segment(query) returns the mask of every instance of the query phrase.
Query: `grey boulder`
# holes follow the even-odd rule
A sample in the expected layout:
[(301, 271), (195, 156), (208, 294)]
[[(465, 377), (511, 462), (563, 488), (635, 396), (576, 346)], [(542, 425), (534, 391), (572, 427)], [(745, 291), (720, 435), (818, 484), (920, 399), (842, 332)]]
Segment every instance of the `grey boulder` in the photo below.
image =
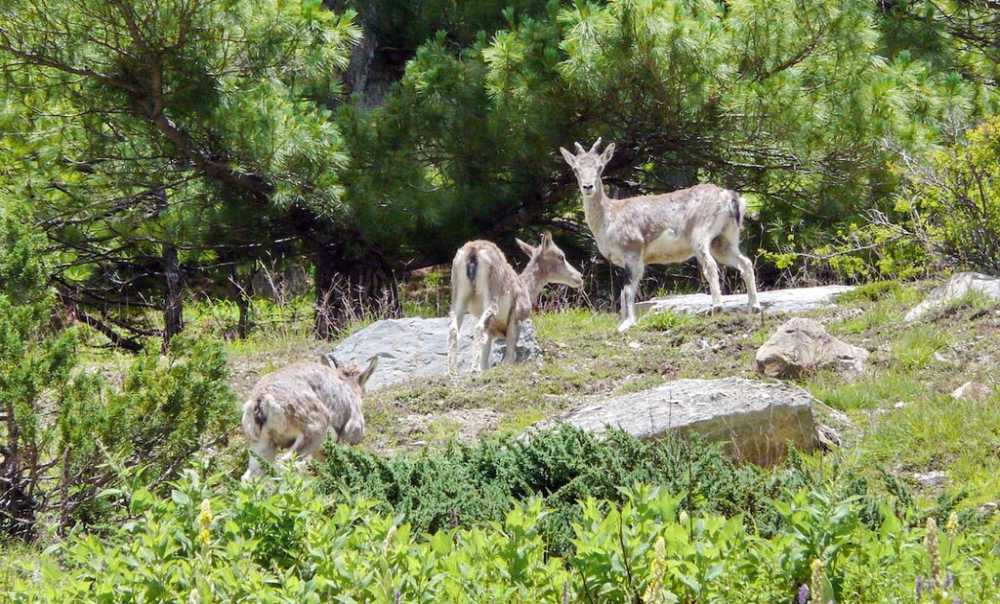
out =
[(719, 379), (686, 379), (673, 381), (645, 391), (609, 398), (573, 411), (559, 418), (537, 424), (532, 430), (546, 429), (562, 423), (595, 433), (604, 433), (610, 428), (617, 428), (641, 439), (661, 438), (673, 434), (698, 434), (708, 440), (724, 442), (725, 449), (734, 457), (764, 465), (774, 464), (785, 457), (788, 442), (803, 450), (811, 450), (817, 446), (816, 428), (812, 410), (813, 397), (802, 389), (782, 383), (753, 381), (740, 378)]
[(792, 378), (824, 368), (832, 368), (846, 377), (852, 377), (860, 374), (869, 355), (868, 351), (844, 342), (830, 335), (820, 323), (812, 319), (795, 317), (782, 324), (763, 346), (758, 349), (755, 359), (757, 371), (766, 376), (777, 378)]
[(1000, 301), (1000, 278), (973, 272), (964, 272), (953, 275), (948, 282), (932, 290), (922, 302), (909, 311), (905, 317), (905, 321), (910, 322), (932, 317), (948, 306), (972, 292), (976, 292), (996, 301)]
[[(449, 318), (405, 318), (379, 320), (347, 337), (334, 348), (333, 353), (338, 361), (362, 363), (376, 354), (380, 356), (378, 366), (366, 386), (370, 391), (418, 378), (447, 375), (448, 330)], [(462, 325), (459, 339), (458, 368), (460, 372), (472, 372), (479, 348), (473, 342), (475, 318), (468, 315)], [(540, 351), (532, 324), (529, 319), (521, 326), (515, 355), (519, 362), (540, 357)], [(506, 347), (503, 339), (494, 340), (491, 357), (491, 366), (499, 362)]]

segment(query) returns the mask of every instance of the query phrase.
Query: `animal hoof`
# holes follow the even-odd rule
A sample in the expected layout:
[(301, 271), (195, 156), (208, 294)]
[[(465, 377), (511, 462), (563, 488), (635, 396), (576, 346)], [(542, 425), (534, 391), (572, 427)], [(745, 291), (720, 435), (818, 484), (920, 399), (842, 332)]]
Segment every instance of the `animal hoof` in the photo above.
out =
[(623, 333), (629, 329), (635, 324), (635, 320), (631, 319), (627, 319), (618, 326), (617, 331), (619, 333)]

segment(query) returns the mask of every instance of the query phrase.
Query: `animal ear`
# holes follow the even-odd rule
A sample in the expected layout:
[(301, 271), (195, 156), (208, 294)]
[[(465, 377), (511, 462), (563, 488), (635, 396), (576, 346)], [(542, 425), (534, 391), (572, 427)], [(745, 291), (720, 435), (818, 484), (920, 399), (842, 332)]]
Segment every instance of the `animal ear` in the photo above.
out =
[(575, 169), (576, 165), (576, 159), (574, 155), (566, 149), (562, 147), (558, 147), (564, 159), (569, 165)]
[(368, 380), (371, 376), (375, 369), (377, 365), (378, 359), (378, 355), (374, 355), (369, 361), (367, 368), (361, 373), (358, 379), (360, 385), (363, 387)]
[(533, 256), (536, 250), (536, 248), (518, 238), (514, 238), (516, 242), (519, 247), (529, 258)]
[(321, 355), (321, 362), (329, 367), (336, 369), (341, 368), (338, 362), (335, 358), (332, 352), (329, 353), (325, 353)]
[(542, 235), (541, 240), (540, 247), (545, 248), (552, 246), (553, 242), (551, 232), (545, 231)]
[(605, 149), (600, 158), (602, 165), (606, 165), (612, 157), (615, 149), (615, 143), (610, 143)]

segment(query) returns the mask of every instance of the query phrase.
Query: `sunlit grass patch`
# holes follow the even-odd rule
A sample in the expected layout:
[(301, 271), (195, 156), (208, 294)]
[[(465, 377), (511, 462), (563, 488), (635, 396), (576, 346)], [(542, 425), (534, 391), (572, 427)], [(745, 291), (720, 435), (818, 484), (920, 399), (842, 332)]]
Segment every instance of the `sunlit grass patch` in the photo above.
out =
[(945, 470), (954, 489), (969, 491), (973, 501), (1000, 494), (1000, 406), (996, 402), (984, 403), (953, 399), (945, 394), (919, 400), (900, 409), (893, 409), (877, 422), (864, 440), (861, 450), (864, 465), (891, 468), (899, 468), (909, 472), (933, 470)]
[(649, 312), (642, 316), (638, 323), (638, 328), (642, 330), (656, 332), (669, 331), (692, 325), (699, 321), (696, 317), (690, 314), (677, 312), (669, 310), (654, 312)]
[(951, 335), (945, 330), (931, 325), (921, 324), (903, 332), (901, 336), (893, 343), (891, 352), (892, 356), (892, 364), (905, 370), (917, 370), (925, 368), (934, 362), (934, 354), (947, 348), (952, 340)]
[(899, 319), (902, 315), (900, 309), (895, 304), (877, 304), (867, 309), (862, 315), (834, 322), (829, 325), (829, 331), (834, 334), (857, 335), (881, 328)]
[(852, 304), (862, 302), (873, 302), (879, 300), (896, 293), (904, 287), (898, 281), (890, 280), (888, 281), (877, 281), (860, 285), (849, 291), (841, 294), (837, 296), (836, 301), (840, 305)]
[(597, 335), (606, 337), (614, 334), (618, 320), (617, 316), (611, 313), (595, 312), (585, 308), (571, 308), (565, 310), (541, 313), (532, 316), (532, 320), (539, 339), (543, 341), (555, 339), (560, 340), (570, 340), (584, 336), (590, 336)]
[(863, 409), (871, 409), (889, 406), (901, 401), (912, 401), (929, 394), (928, 383), (918, 375), (909, 372), (894, 370), (888, 370), (862, 376), (853, 381), (848, 382), (834, 372), (821, 372), (807, 381), (804, 385), (817, 399), (836, 409), (844, 411)]
[(498, 434), (518, 434), (538, 422), (546, 418), (547, 414), (543, 410), (536, 408), (524, 408), (505, 415), (501, 421), (498, 430)]

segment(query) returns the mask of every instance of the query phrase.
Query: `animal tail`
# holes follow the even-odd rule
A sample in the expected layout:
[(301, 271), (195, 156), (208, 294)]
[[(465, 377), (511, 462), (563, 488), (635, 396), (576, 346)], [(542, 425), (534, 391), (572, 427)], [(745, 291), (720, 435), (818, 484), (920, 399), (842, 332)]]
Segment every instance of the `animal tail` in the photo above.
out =
[(274, 405), (273, 397), (269, 394), (263, 394), (254, 399), (248, 400), (245, 405), (243, 423), (244, 429), (248, 436), (256, 438), (261, 434), (263, 428), (272, 412)]
[(467, 276), (474, 289), (475, 287), (475, 281), (478, 268), (478, 259), (474, 248), (469, 254), (467, 259), (465, 268)]
[(731, 191), (731, 213), (736, 222), (738, 227), (742, 228), (743, 224), (743, 220), (746, 215), (746, 200), (742, 195), (735, 191)]

